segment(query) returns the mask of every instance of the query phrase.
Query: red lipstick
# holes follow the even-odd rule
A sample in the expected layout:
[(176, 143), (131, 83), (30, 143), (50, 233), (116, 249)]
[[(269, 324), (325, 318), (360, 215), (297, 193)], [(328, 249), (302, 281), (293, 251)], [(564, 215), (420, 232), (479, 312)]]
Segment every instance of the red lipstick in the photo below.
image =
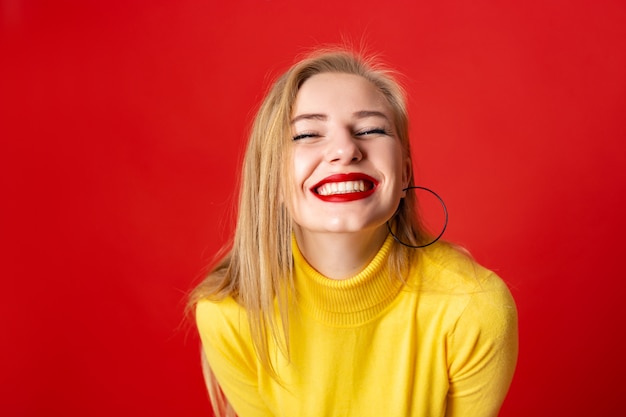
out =
[[(334, 174), (325, 178), (313, 186), (310, 190), (316, 197), (325, 202), (348, 202), (366, 198), (373, 194), (379, 182), (367, 175), (362, 173), (347, 173), (345, 174)], [(318, 191), (319, 188), (328, 183), (336, 183), (347, 182), (350, 181), (362, 181), (365, 185), (365, 191), (353, 191), (338, 193), (334, 193), (326, 195), (321, 195)]]

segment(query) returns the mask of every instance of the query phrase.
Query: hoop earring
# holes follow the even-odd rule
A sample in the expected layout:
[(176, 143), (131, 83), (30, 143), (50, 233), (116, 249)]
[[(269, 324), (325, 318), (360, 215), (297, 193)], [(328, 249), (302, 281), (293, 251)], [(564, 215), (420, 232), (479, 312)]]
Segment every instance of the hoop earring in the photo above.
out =
[(389, 221), (386, 222), (389, 233), (391, 234), (395, 241), (407, 247), (415, 249), (422, 248), (432, 245), (440, 239), (444, 233), (447, 227), (448, 221), (448, 211), (446, 206), (442, 198), (436, 193), (430, 189), (425, 187), (419, 186), (411, 186), (406, 188), (401, 191), (406, 191), (412, 189), (421, 189), (429, 192), (437, 198), (441, 204), (444, 211), (445, 217), (445, 222), (443, 228), (439, 234), (435, 239), (428, 243), (423, 245), (411, 245), (401, 241), (393, 232), (390, 225)]

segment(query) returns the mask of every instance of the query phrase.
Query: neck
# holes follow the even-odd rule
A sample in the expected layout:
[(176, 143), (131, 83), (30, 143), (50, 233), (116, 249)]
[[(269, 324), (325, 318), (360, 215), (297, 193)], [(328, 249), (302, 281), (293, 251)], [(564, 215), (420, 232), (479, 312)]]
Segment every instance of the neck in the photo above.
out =
[(314, 233), (308, 232), (304, 233), (296, 226), (295, 231), (296, 240), (301, 253), (310, 265), (323, 275), (331, 279), (340, 280), (349, 278), (359, 273), (374, 257), (382, 245), (388, 233), (386, 228), (382, 227), (369, 231), (362, 231), (358, 233)]

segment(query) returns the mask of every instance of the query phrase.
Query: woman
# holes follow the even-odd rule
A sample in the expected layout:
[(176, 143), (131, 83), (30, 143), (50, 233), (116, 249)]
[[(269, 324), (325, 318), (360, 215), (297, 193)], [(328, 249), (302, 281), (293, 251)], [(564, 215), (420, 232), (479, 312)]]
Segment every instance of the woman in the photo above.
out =
[(509, 387), (517, 359), (517, 320), (515, 304), (504, 282), (450, 244), (436, 242), (425, 232), (417, 219), (408, 133), (408, 119), (402, 91), (389, 73), (371, 62), (348, 51), (321, 51), (295, 64), (273, 86), (256, 116), (243, 165), (237, 225), (232, 246), (206, 279), (195, 290), (191, 299), (205, 355), (205, 377), (217, 415), (267, 416), (496, 416)]

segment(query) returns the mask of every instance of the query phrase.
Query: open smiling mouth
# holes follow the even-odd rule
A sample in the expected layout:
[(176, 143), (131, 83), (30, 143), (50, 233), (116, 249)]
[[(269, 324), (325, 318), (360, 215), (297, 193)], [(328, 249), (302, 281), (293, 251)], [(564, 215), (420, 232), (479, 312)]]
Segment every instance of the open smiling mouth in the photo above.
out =
[(375, 179), (364, 174), (358, 173), (351, 173), (347, 174), (336, 174), (326, 178), (311, 189), (315, 196), (326, 202), (347, 202), (365, 198), (370, 196), (376, 188), (378, 183)]
[(350, 193), (363, 192), (373, 188), (373, 184), (370, 182), (362, 180), (356, 181), (337, 182), (327, 183), (324, 184), (315, 191), (322, 196), (327, 196), (339, 194), (345, 194)]

